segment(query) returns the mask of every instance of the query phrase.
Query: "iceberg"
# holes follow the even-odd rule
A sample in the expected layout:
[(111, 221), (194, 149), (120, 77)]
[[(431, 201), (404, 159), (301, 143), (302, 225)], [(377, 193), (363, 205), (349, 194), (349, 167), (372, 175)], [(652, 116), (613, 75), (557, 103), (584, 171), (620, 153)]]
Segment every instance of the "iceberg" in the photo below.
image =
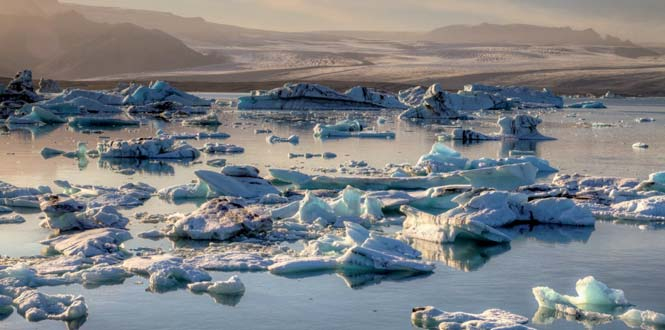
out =
[(414, 86), (416, 87), (409, 88), (398, 92), (398, 98), (400, 102), (408, 106), (413, 107), (417, 106), (421, 104), (425, 95), (427, 91), (427, 88), (420, 86)]
[(257, 214), (251, 209), (244, 206), (227, 198), (217, 198), (205, 203), (198, 209), (185, 216), (178, 217), (172, 225), (166, 230), (166, 234), (172, 237), (185, 238), (197, 240), (227, 240), (241, 235), (250, 236), (258, 235), (266, 232), (272, 229), (272, 220), (268, 217)]
[(182, 124), (185, 126), (218, 126), (222, 124), (219, 120), (218, 117), (214, 114), (209, 114), (204, 116), (191, 118), (183, 120)]
[(26, 222), (25, 218), (20, 215), (16, 214), (12, 214), (14, 215), (0, 215), (0, 225), (3, 224), (17, 224)]
[(371, 131), (365, 131), (363, 126), (358, 120), (344, 120), (332, 125), (325, 125), (317, 124), (313, 129), (315, 138), (345, 138), (349, 137), (368, 138), (373, 138), (394, 139), (396, 135), (394, 132), (388, 131), (383, 132)]
[(244, 285), (238, 276), (231, 276), (228, 280), (224, 281), (217, 281), (213, 282), (209, 281), (201, 282), (197, 282), (188, 284), (188, 289), (196, 293), (206, 292), (211, 294), (220, 295), (240, 295), (244, 294), (245, 290), (245, 286)]
[(49, 100), (43, 101), (38, 103), (39, 106), (59, 114), (66, 115), (75, 115), (93, 113), (99, 113), (108, 114), (121, 113), (122, 111), (119, 107), (101, 102), (106, 101), (116, 103), (112, 100), (110, 100), (105, 96), (90, 93), (97, 93), (95, 92), (90, 92), (80, 93), (69, 90), (62, 95)]
[(26, 124), (30, 125), (37, 124), (56, 124), (65, 123), (68, 121), (53, 113), (49, 110), (36, 106), (32, 105), (28, 105), (24, 107), (18, 112), (29, 112), (23, 116), (19, 117), (10, 116), (7, 120), (7, 123), (12, 124)]
[(406, 215), (403, 225), (402, 235), (408, 238), (438, 243), (452, 243), (459, 239), (482, 241), (494, 243), (501, 243), (508, 242), (512, 239), (500, 231), (482, 222), (470, 219), (454, 218), (451, 219), (444, 216), (436, 216), (416, 209), (408, 206), (403, 206), (399, 209)]
[(162, 189), (157, 193), (163, 198), (174, 200), (193, 198), (207, 198), (221, 196), (227, 196), (249, 198), (260, 198), (272, 194), (280, 194), (279, 190), (264, 179), (258, 176), (258, 169), (250, 166), (225, 166), (220, 173), (204, 170), (195, 171), (195, 174), (198, 178), (198, 182), (188, 184), (169, 187)]
[(631, 220), (636, 221), (665, 221), (665, 196), (660, 195), (646, 198), (626, 201), (611, 205), (611, 208), (608, 213), (600, 213), (601, 216), (617, 219)]
[(524, 325), (530, 320), (526, 317), (522, 316), (498, 309), (489, 309), (479, 314), (475, 314), (460, 312), (448, 312), (442, 311), (431, 306), (413, 308), (411, 316), (411, 320), (414, 326), (427, 329), (438, 329), (443, 330), (448, 329), (471, 330), (481, 329), (494, 330), (533, 330), (535, 329)]
[(144, 105), (157, 102), (165, 101), (176, 102), (188, 106), (210, 106), (213, 102), (179, 90), (173, 87), (169, 83), (162, 81), (154, 81), (149, 84), (149, 86), (137, 85), (131, 86), (126, 89), (122, 93), (126, 95), (122, 102), (123, 105)]
[(400, 114), (399, 119), (456, 119), (461, 117), (458, 111), (463, 109), (465, 102), (473, 102), (474, 110), (478, 110), (483, 108), (483, 104), (476, 104), (475, 98), (471, 97), (458, 98), (455, 94), (451, 94), (447, 92), (438, 84), (431, 85), (424, 95), (421, 103), (408, 109)]
[(500, 117), (497, 123), (500, 128), (499, 135), (503, 137), (512, 138), (520, 140), (552, 140), (552, 138), (544, 136), (537, 130), (537, 126), (543, 121), (539, 118), (522, 114), (511, 117)]
[(607, 108), (604, 103), (603, 103), (599, 101), (584, 101), (586, 102), (581, 102), (568, 105), (567, 108), (582, 109), (603, 109)]
[(623, 291), (618, 289), (613, 289), (601, 282), (596, 280), (593, 276), (588, 276), (577, 281), (576, 286), (577, 296), (562, 295), (550, 288), (546, 287), (536, 287), (532, 290), (535, 298), (540, 307), (552, 309), (556, 309), (556, 305), (563, 305), (578, 308), (585, 311), (585, 306), (607, 307), (609, 308), (630, 306), (626, 299)]
[(88, 309), (83, 296), (65, 295), (50, 295), (39, 292), (35, 290), (26, 290), (13, 300), (13, 304), (16, 306), (17, 312), (25, 317), (29, 322), (36, 322), (48, 319), (53, 320), (70, 321), (84, 318), (87, 314)]
[(114, 253), (120, 251), (120, 244), (132, 238), (132, 235), (126, 230), (111, 228), (101, 228), (99, 229), (93, 229), (78, 233), (59, 236), (51, 239), (45, 240), (40, 242), (41, 244), (48, 245), (55, 250), (67, 256), (76, 256), (91, 257), (99, 255)]
[[(338, 197), (329, 202), (317, 197), (310, 192), (306, 193), (305, 198), (300, 201), (298, 205), (297, 212), (291, 216), (301, 223), (311, 223), (318, 222), (324, 225), (341, 225), (343, 221), (350, 221), (366, 223), (371, 220), (377, 220), (383, 218), (382, 208), (381, 204), (377, 199), (364, 195), (364, 192), (352, 187), (347, 187), (340, 192)], [(273, 211), (273, 214), (284, 213), (279, 211)], [(288, 204), (285, 208), (289, 208)]]
[(9, 101), (22, 101), (28, 103), (33, 103), (41, 100), (43, 98), (36, 93), (35, 94), (32, 78), (32, 71), (28, 70), (24, 70), (17, 73), (7, 86), (0, 91), (0, 102)]
[(251, 96), (244, 96), (239, 98), (237, 106), (238, 110), (376, 110), (388, 108), (404, 109), (404, 107), (395, 96), (364, 87), (354, 87), (343, 94), (322, 85), (306, 83), (292, 83), (267, 91), (253, 91)]
[(119, 213), (114, 206), (109, 205), (87, 208), (82, 204), (72, 199), (64, 199), (56, 195), (44, 196), (40, 205), (41, 210), (47, 215), (42, 225), (51, 229), (57, 229), (61, 231), (65, 231), (77, 229), (83, 230), (99, 228), (113, 228), (124, 229), (129, 222), (129, 220)]
[(292, 135), (287, 138), (279, 137), (274, 135), (270, 135), (266, 137), (266, 142), (270, 144), (281, 143), (289, 143), (294, 144), (294, 145), (299, 143), (299, 137), (296, 135)]
[(244, 148), (236, 145), (230, 144), (210, 143), (206, 143), (200, 150), (205, 153), (211, 154), (215, 154), (219, 153), (224, 154), (229, 154), (242, 153), (244, 152)]
[(495, 97), (519, 102), (520, 107), (533, 108), (547, 108), (551, 107), (558, 108), (563, 108), (564, 104), (563, 98), (555, 95), (547, 89), (543, 89), (540, 91), (528, 88), (529, 87), (511, 86), (491, 86), (479, 84), (470, 84), (464, 86), (463, 93), (480, 94), (485, 94), (492, 95)]
[(123, 262), (122, 267), (128, 271), (140, 275), (149, 276), (149, 290), (157, 292), (168, 291), (184, 284), (208, 281), (213, 280), (208, 273), (184, 262), (182, 258), (171, 256), (173, 255), (163, 254), (165, 255), (139, 256), (128, 259)]
[(195, 159), (200, 156), (200, 152), (195, 148), (183, 142), (178, 145), (175, 144), (175, 140), (170, 138), (139, 138), (130, 140), (115, 140), (102, 142), (98, 143), (97, 149), (101, 158), (124, 158), (147, 159)]

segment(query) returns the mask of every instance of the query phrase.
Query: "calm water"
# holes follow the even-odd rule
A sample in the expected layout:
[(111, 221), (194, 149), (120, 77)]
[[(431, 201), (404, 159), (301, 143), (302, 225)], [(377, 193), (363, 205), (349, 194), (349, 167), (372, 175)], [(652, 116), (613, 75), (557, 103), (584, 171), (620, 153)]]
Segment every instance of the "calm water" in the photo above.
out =
[[(541, 226), (524, 229), (525, 233), (508, 246), (482, 247), (465, 244), (442, 246), (432, 245), (416, 246), (438, 265), (433, 275), (414, 278), (325, 274), (300, 278), (285, 278), (263, 273), (240, 273), (248, 291), (239, 301), (215, 301), (207, 295), (201, 296), (182, 290), (159, 294), (145, 292), (148, 280), (138, 277), (127, 279), (124, 284), (87, 289), (78, 285), (40, 288), (46, 293), (75, 293), (85, 295), (90, 314), (83, 329), (208, 329), (212, 328), (233, 329), (401, 329), (410, 328), (410, 309), (415, 306), (432, 305), (448, 311), (480, 312), (496, 306), (531, 318), (538, 309), (530, 288), (546, 284), (561, 292), (573, 294), (576, 279), (590, 274), (612, 287), (623, 289), (629, 301), (641, 308), (665, 312), (665, 258), (665, 232), (656, 227), (645, 229), (632, 225), (601, 222), (593, 229)], [(237, 113), (225, 112), (219, 115), (224, 124), (216, 130), (231, 134), (231, 138), (219, 142), (238, 144), (246, 148), (244, 154), (208, 157), (204, 155), (197, 164), (169, 163), (146, 167), (131, 176), (114, 173), (110, 168), (132, 167), (136, 164), (100, 164), (94, 159), (85, 165), (61, 156), (44, 161), (39, 153), (45, 146), (74, 151), (77, 141), (85, 141), (94, 148), (100, 136), (83, 134), (63, 126), (42, 130), (12, 130), (0, 137), (0, 180), (20, 186), (52, 185), (53, 180), (66, 179), (73, 183), (118, 186), (124, 183), (142, 181), (159, 188), (191, 181), (196, 169), (211, 169), (204, 162), (211, 158), (226, 158), (229, 164), (252, 164), (263, 170), (268, 166), (283, 168), (297, 167), (307, 172), (319, 167), (331, 168), (350, 160), (364, 160), (378, 169), (388, 163), (415, 162), (421, 154), (428, 152), (435, 139), (435, 130), (395, 120), (396, 112), (371, 113), (366, 120), (372, 127), (378, 114), (390, 120), (379, 128), (397, 131), (396, 140), (352, 139), (319, 141), (310, 134), (314, 121), (333, 121), (341, 116), (360, 116), (353, 113), (338, 114), (334, 119), (317, 113), (300, 123), (253, 115), (240, 118)], [(509, 149), (531, 149), (563, 172), (645, 178), (651, 172), (665, 170), (665, 99), (605, 100), (609, 110), (564, 110), (541, 114), (545, 122), (539, 131), (558, 140), (516, 146), (495, 142), (452, 146), (469, 158), (506, 156)], [(37, 242), (50, 233), (38, 226), (40, 213), (23, 213), (28, 222), (17, 225), (2, 225), (0, 233), (0, 255), (25, 256), (39, 254), (42, 248)], [(200, 129), (148, 120), (141, 128), (105, 132), (101, 135), (116, 138), (151, 136), (160, 128), (170, 132), (196, 132)], [(15, 313), (0, 322), (0, 329), (63, 329), (62, 322), (49, 321), (29, 323)], [(154, 197), (141, 207), (123, 212), (129, 215), (142, 210), (153, 213), (186, 212), (195, 209), (195, 204), (173, 205)], [(256, 128), (269, 128), (278, 136), (300, 135), (300, 144), (266, 144), (264, 135), (253, 134)], [(170, 249), (176, 244), (166, 239), (154, 242), (137, 238), (125, 244), (129, 248), (146, 246)], [(288, 159), (287, 153), (336, 152), (337, 159)], [(489, 114), (478, 121), (463, 123), (485, 132), (493, 132), (496, 114)], [(531, 324), (543, 329), (582, 329), (581, 324), (560, 320), (548, 325)], [(611, 123), (614, 127), (597, 129), (585, 128), (583, 122)], [(155, 227), (145, 224), (129, 225), (134, 234)], [(647, 150), (633, 150), (630, 145), (639, 141), (651, 145)], [(606, 329), (624, 329), (622, 322), (596, 327)], [(654, 117), (654, 123), (635, 123), (637, 117)], [(226, 279), (232, 273), (212, 272), (216, 279)], [(197, 146), (208, 141), (188, 141)]]

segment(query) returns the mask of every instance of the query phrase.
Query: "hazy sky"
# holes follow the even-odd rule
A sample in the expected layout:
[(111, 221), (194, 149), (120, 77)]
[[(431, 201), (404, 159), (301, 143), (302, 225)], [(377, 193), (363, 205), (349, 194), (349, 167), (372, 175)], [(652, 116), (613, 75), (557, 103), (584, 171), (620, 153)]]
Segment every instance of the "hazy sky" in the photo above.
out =
[(320, 30), (427, 30), (451, 24), (474, 24), (483, 22), (500, 23), (522, 23), (581, 28), (593, 28), (602, 33), (607, 33), (638, 41), (665, 42), (665, 0), (185, 0), (62, 0), (84, 4), (167, 11), (184, 16), (200, 16), (210, 21), (249, 27), (287, 31)]

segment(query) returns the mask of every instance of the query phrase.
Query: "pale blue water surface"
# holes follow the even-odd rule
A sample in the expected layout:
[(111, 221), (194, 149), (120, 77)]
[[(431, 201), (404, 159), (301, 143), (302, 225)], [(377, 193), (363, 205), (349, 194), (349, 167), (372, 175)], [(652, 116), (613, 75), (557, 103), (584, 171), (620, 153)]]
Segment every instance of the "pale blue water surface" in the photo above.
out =
[[(46, 293), (84, 294), (90, 314), (82, 329), (409, 329), (411, 307), (430, 305), (449, 311), (480, 312), (488, 308), (500, 308), (529, 317), (535, 314), (537, 305), (531, 293), (531, 287), (545, 285), (564, 293), (573, 294), (576, 280), (591, 274), (611, 287), (623, 289), (629, 301), (643, 309), (665, 312), (665, 234), (663, 225), (642, 226), (599, 221), (595, 228), (543, 226), (525, 227), (525, 233), (506, 246), (485, 247), (467, 244), (441, 246), (429, 244), (417, 246), (437, 267), (432, 275), (408, 278), (377, 275), (347, 278), (334, 274), (322, 274), (298, 278), (279, 277), (263, 272), (239, 274), (247, 289), (239, 300), (217, 302), (209, 296), (178, 290), (161, 294), (146, 292), (147, 279), (133, 276), (119, 285), (85, 288), (79, 285), (39, 288)], [(315, 168), (331, 168), (350, 160), (364, 160), (378, 169), (388, 163), (413, 163), (431, 148), (437, 129), (396, 121), (397, 111), (366, 114), (365, 121), (374, 127), (378, 114), (390, 120), (379, 128), (397, 132), (396, 140), (359, 139), (317, 140), (311, 135), (314, 122), (331, 122), (344, 116), (361, 117), (358, 113), (313, 113), (304, 121), (278, 120), (263, 113), (240, 114), (232, 112), (220, 112), (223, 124), (215, 130), (231, 134), (230, 138), (219, 142), (238, 144), (247, 150), (242, 155), (202, 156), (201, 163), (166, 163), (142, 168), (133, 177), (115, 173), (92, 158), (87, 166), (63, 157), (44, 160), (39, 153), (44, 146), (73, 151), (79, 140), (95, 147), (100, 135), (77, 132), (64, 125), (55, 128), (7, 130), (0, 138), (0, 180), (21, 186), (53, 185), (53, 180), (66, 179), (73, 183), (118, 186), (127, 182), (145, 182), (159, 189), (193, 180), (196, 169), (214, 169), (204, 164), (209, 158), (226, 158), (229, 164), (252, 164), (266, 173), (266, 167), (286, 168), (295, 167), (312, 174)], [(665, 98), (603, 100), (610, 108), (602, 110), (563, 110), (540, 113), (544, 121), (539, 131), (558, 140), (513, 146), (496, 141), (467, 145), (449, 143), (467, 158), (506, 156), (509, 149), (531, 149), (565, 173), (646, 178), (649, 173), (665, 170)], [(0, 226), (0, 254), (15, 257), (40, 254), (43, 247), (37, 242), (49, 236), (49, 231), (39, 227), (40, 212), (23, 212), (27, 223)], [(202, 129), (149, 120), (141, 127), (105, 132), (101, 135), (116, 138), (153, 136), (159, 128), (172, 132), (196, 132)], [(175, 205), (154, 197), (141, 207), (123, 212), (128, 215), (143, 211), (151, 213), (189, 212), (198, 206), (194, 203)], [(29, 324), (16, 312), (0, 322), (0, 329), (60, 329), (66, 327), (62, 322), (50, 321)], [(270, 128), (278, 136), (300, 135), (299, 145), (266, 143), (264, 134), (255, 135), (256, 128)], [(480, 119), (462, 124), (485, 132), (493, 132), (497, 113), (488, 113)], [(135, 238), (125, 244), (127, 248), (148, 247), (172, 248), (178, 243), (165, 239), (156, 242)], [(584, 325), (571, 321), (557, 320), (550, 324), (530, 324), (538, 329), (583, 329)], [(288, 159), (287, 153), (326, 152), (337, 153), (337, 159)], [(147, 224), (130, 224), (133, 235), (156, 226)], [(596, 327), (600, 329), (623, 329), (623, 323), (615, 322)], [(634, 150), (630, 146), (637, 141), (649, 144), (648, 150)], [(587, 127), (594, 122), (610, 123), (613, 127), (596, 129)], [(636, 123), (634, 118), (651, 116), (657, 120), (651, 123)], [(238, 273), (210, 272), (216, 280)], [(206, 93), (206, 97), (229, 97), (235, 95)], [(113, 164), (117, 168), (137, 166), (133, 164)], [(209, 141), (187, 141), (197, 146)]]

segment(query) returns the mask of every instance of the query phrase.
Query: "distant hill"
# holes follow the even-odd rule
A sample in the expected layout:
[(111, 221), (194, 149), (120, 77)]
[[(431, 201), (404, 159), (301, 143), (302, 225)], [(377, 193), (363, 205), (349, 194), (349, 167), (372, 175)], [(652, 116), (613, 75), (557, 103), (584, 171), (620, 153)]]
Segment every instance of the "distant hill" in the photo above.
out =
[(551, 45), (601, 45), (624, 46), (635, 46), (630, 42), (621, 40), (613, 36), (603, 37), (593, 29), (579, 30), (574, 30), (569, 27), (550, 27), (521, 24), (515, 24), (501, 25), (484, 23), (477, 25), (451, 25), (433, 30), (423, 35), (424, 40), (446, 43), (506, 44)]
[(4, 11), (0, 16), (0, 43), (2, 47), (0, 54), (0, 75), (11, 75), (19, 69), (32, 68), (37, 76), (46, 76), (63, 79), (72, 78), (85, 78), (111, 74), (166, 70), (206, 65), (220, 62), (220, 59), (203, 55), (187, 47), (183, 42), (161, 31), (147, 29), (131, 24), (111, 24), (95, 23), (74, 12), (67, 12), (49, 16), (7, 15)]

